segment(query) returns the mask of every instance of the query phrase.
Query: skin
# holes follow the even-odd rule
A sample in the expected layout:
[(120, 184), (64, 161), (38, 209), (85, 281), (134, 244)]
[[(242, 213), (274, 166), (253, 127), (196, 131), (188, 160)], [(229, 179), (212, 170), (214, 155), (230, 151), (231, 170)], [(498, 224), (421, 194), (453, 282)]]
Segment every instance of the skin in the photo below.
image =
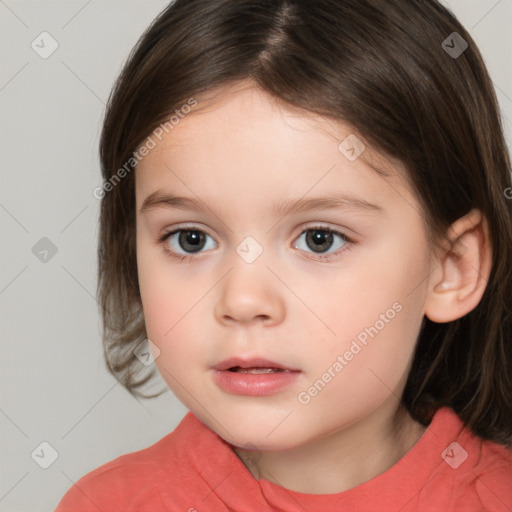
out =
[[(350, 126), (280, 104), (261, 90), (248, 86), (221, 90), (215, 98), (185, 117), (138, 165), (136, 172), (138, 274), (148, 337), (161, 351), (155, 362), (168, 387), (204, 423), (228, 442), (256, 479), (264, 478), (294, 491), (315, 494), (343, 492), (390, 469), (417, 441), (426, 430), (398, 406), (424, 316), (445, 310), (457, 299), (457, 271), (429, 253), (423, 215), (400, 163), (385, 158), (367, 146), (360, 158), (350, 162), (337, 146), (354, 131)], [(212, 366), (231, 356), (266, 358), (301, 371), (292, 385), (271, 396), (256, 397), (231, 394), (218, 387), (212, 377)], [(327, 385), (306, 404), (297, 400), (350, 346), (353, 340), (397, 303), (402, 308)], [(328, 195), (347, 194), (381, 206), (382, 212), (346, 207), (314, 210), (282, 216), (271, 211), (280, 201)], [(205, 211), (160, 205), (140, 213), (144, 199), (157, 190), (197, 199), (207, 206)], [(353, 242), (336, 237), (324, 251), (331, 260), (321, 261), (302, 231), (321, 225), (345, 233)], [(208, 235), (201, 253), (187, 253), (175, 236), (160, 243), (159, 236), (179, 228), (204, 231)], [(250, 265), (236, 253), (237, 246), (249, 235), (263, 248), (263, 253)], [(483, 288), (473, 285), (469, 299), (452, 316), (460, 316), (477, 304)], [(481, 239), (476, 235), (465, 240), (470, 256)], [(389, 178), (378, 174), (369, 164), (388, 170)], [(165, 245), (179, 254), (173, 259), (165, 249)], [(476, 218), (461, 231), (465, 232), (478, 222)], [(439, 287), (447, 276), (452, 285)]]

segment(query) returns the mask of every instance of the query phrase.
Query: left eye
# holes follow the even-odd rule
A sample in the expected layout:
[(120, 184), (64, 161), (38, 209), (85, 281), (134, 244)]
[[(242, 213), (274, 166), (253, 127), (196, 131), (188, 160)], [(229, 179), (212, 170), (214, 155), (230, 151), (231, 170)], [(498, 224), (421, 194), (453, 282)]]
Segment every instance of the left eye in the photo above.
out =
[[(313, 252), (322, 254), (334, 245), (334, 252), (349, 243), (349, 239), (342, 233), (323, 227), (310, 228), (303, 231), (297, 240), (300, 240), (305, 235), (305, 242), (308, 248), (312, 250)], [(338, 238), (338, 244), (334, 243), (334, 238)], [(307, 250), (300, 247), (297, 248)]]

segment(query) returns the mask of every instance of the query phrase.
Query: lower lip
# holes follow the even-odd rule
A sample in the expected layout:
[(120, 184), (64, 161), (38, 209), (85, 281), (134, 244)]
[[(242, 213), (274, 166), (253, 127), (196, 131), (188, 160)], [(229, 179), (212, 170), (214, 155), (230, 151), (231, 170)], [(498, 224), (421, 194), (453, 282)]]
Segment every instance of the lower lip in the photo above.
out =
[(240, 395), (255, 396), (267, 396), (277, 393), (291, 384), (297, 379), (300, 373), (299, 371), (282, 371), (273, 373), (259, 374), (232, 372), (228, 370), (221, 371), (214, 370), (214, 378), (217, 384), (226, 392)]

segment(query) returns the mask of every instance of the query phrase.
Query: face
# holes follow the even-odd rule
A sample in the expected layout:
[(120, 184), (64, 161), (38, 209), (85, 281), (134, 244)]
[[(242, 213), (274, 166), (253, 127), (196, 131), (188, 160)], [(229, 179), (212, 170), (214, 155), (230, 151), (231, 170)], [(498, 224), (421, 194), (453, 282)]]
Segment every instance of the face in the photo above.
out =
[[(358, 145), (350, 126), (280, 105), (258, 88), (245, 87), (220, 94), (208, 107), (186, 115), (143, 159), (136, 169), (137, 255), (140, 288), (148, 337), (159, 350), (155, 363), (171, 390), (197, 417), (228, 442), (239, 447), (254, 446), (261, 450), (291, 449), (336, 433), (388, 405), (397, 406), (396, 397), (401, 395), (424, 314), (430, 263), (421, 209), (404, 177), (404, 168), (365, 147)], [(385, 178), (368, 164), (388, 170)]]

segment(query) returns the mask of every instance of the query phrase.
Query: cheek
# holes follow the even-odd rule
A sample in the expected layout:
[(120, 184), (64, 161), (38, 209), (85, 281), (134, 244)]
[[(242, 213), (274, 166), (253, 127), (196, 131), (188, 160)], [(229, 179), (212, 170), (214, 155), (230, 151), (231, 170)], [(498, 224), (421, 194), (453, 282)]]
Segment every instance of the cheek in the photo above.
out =
[[(352, 322), (350, 326), (351, 331), (325, 353), (319, 356), (317, 350), (311, 353), (312, 368), (307, 380), (309, 388), (305, 387), (299, 401), (301, 410), (310, 418), (323, 416), (327, 426), (346, 422), (351, 422), (375, 409), (387, 400), (398, 400), (403, 391), (409, 370), (421, 318), (415, 305), (403, 302), (400, 309), (376, 308), (370, 316), (365, 312), (347, 319), (347, 323)], [(389, 323), (379, 319), (378, 314), (383, 313), (385, 316)], [(341, 331), (344, 325), (339, 325)]]
[[(137, 253), (138, 275), (140, 292), (143, 309), (147, 335), (150, 340), (157, 345), (161, 352), (160, 360), (164, 357), (169, 341), (173, 339), (180, 326), (180, 320), (186, 317), (188, 301), (187, 296), (187, 289), (181, 288), (173, 281), (172, 274), (166, 273), (166, 269), (159, 251), (149, 250), (139, 247)], [(179, 294), (176, 290), (180, 290)]]
[(161, 279), (154, 281), (143, 289), (141, 285), (141, 292), (147, 335), (159, 348), (163, 354), (171, 350), (176, 351), (190, 351), (194, 345), (194, 340), (199, 340), (198, 331), (200, 323), (198, 317), (200, 313), (201, 305), (197, 303), (198, 294), (180, 291), (176, 293), (177, 287), (167, 288)]
[[(391, 332), (400, 325), (405, 317), (414, 323), (422, 313), (426, 296), (425, 279), (429, 274), (427, 255), (421, 251), (413, 252), (397, 244), (382, 248), (378, 254), (369, 252), (358, 256), (356, 264), (350, 266), (347, 272), (340, 271), (329, 284), (329, 294), (316, 294), (323, 297), (323, 311), (327, 313), (326, 320), (336, 333), (336, 338), (344, 344), (362, 333), (362, 339), (367, 329), (375, 325), (379, 332)], [(321, 310), (321, 305), (316, 306)]]
[[(410, 243), (395, 244), (392, 251), (382, 253), (377, 261), (374, 254), (370, 262), (361, 260), (358, 264), (359, 271), (338, 279), (331, 288), (336, 306), (330, 306), (328, 322), (336, 333), (336, 339), (323, 354), (313, 354), (317, 361), (316, 366), (336, 374), (336, 384), (326, 386), (330, 391), (324, 395), (325, 400), (333, 399), (338, 400), (342, 395), (345, 401), (356, 406), (370, 401), (377, 402), (396, 390), (398, 396), (405, 381), (424, 314), (426, 291), (425, 279), (429, 272), (427, 253), (422, 251), (412, 252)], [(334, 366), (340, 355), (343, 369), (337, 373)], [(325, 380), (320, 373), (311, 378)]]
[(176, 267), (169, 262), (166, 255), (158, 251), (138, 248), (138, 269), (139, 283), (147, 336), (158, 348), (160, 352), (155, 361), (160, 372), (171, 388), (179, 394), (173, 376), (180, 382), (187, 378), (191, 368), (198, 365), (198, 360), (206, 365), (211, 362), (201, 342), (204, 338), (204, 320), (207, 314), (205, 310), (208, 301), (201, 299), (212, 283), (206, 283), (204, 279), (193, 279), (185, 272), (176, 272)]
[(194, 305), (195, 301), (184, 296), (176, 297), (175, 293), (164, 290), (153, 291), (150, 287), (144, 303), (144, 314), (147, 336), (159, 348), (159, 356), (155, 359), (155, 363), (160, 373), (168, 385), (180, 400), (187, 404), (187, 396), (182, 396), (180, 385), (191, 387), (189, 379), (196, 379), (199, 373), (207, 367), (208, 355), (200, 341), (204, 338), (204, 332), (201, 337), (199, 317), (201, 304)]
[(186, 315), (194, 296), (194, 287), (197, 287), (197, 280), (185, 280), (182, 274), (176, 271), (172, 263), (161, 248), (155, 249), (152, 242), (142, 235), (138, 240), (137, 255), (138, 280), (148, 335), (161, 339), (169, 334), (171, 329)]

